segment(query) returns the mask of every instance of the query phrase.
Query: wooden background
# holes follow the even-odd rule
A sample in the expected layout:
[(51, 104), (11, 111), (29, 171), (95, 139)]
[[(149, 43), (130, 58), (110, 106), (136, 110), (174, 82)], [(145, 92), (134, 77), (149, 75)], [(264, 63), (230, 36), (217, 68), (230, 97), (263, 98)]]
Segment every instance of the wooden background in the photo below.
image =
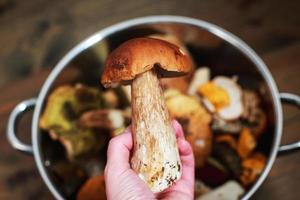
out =
[[(54, 199), (39, 176), (32, 157), (24, 155), (12, 149), (7, 142), (5, 134), (8, 115), (16, 104), (24, 99), (36, 96), (43, 82), (52, 68), (65, 53), (84, 38), (109, 25), (128, 19), (140, 16), (160, 14), (182, 15), (202, 19), (216, 24), (232, 32), (241, 38), (247, 43), (263, 58), (273, 75), (278, 85), (280, 91), (286, 91), (300, 94), (300, 0), (285, 1), (275, 0), (192, 0), (126, 0), (122, 1), (112, 0), (53, 0), (49, 1), (45, 0), (0, 0), (0, 154), (0, 199)], [(267, 180), (252, 199), (276, 199), (295, 200), (300, 198), (300, 151), (291, 154), (278, 157)], [(295, 108), (288, 106), (284, 106), (284, 119), (283, 143), (294, 141), (300, 138), (300, 112)], [(26, 141), (30, 142), (30, 114), (27, 114), (21, 122), (19, 129), (22, 138)]]

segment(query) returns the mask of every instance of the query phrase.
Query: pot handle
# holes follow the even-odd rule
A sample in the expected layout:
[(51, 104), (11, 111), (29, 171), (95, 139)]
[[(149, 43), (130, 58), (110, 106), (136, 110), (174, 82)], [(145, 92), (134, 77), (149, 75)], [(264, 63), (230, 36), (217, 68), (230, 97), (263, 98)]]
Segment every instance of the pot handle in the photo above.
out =
[(31, 145), (25, 144), (21, 141), (20, 141), (18, 137), (17, 138), (16, 128), (18, 124), (20, 117), (29, 110), (34, 108), (34, 107), (36, 104), (36, 99), (34, 98), (30, 99), (28, 99), (23, 101), (17, 105), (15, 107), (12, 111), (10, 115), (8, 120), (7, 133), (7, 138), (9, 142), (13, 148), (25, 153), (30, 154), (34, 153), (33, 152), (33, 149)]
[[(300, 108), (300, 96), (294, 94), (288, 93), (280, 93), (280, 100), (284, 103), (290, 104), (296, 106), (298, 108)], [(300, 149), (300, 141), (298, 141), (293, 143), (280, 146), (278, 151), (280, 152), (278, 153), (286, 153), (294, 151)]]

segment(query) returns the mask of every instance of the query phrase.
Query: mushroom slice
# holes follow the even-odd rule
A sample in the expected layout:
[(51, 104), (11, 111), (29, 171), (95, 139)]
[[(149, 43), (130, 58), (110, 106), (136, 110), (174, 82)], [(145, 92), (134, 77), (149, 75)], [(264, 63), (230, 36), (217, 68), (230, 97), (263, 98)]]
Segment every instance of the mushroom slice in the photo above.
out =
[(188, 94), (191, 95), (196, 95), (197, 91), (198, 88), (203, 84), (209, 81), (210, 77), (210, 71), (208, 67), (202, 67), (198, 69), (197, 69), (194, 74), (192, 80), (188, 89)]
[(235, 80), (224, 76), (216, 76), (213, 80), (202, 85), (198, 88), (198, 92), (202, 95), (204, 104), (211, 112), (216, 113), (224, 120), (233, 120), (238, 118), (242, 115), (243, 111), (242, 96), (242, 91), (240, 87)]
[(243, 111), (242, 96), (242, 90), (240, 86), (232, 79), (227, 77), (221, 76), (214, 78), (212, 82), (218, 86), (223, 88), (227, 93), (229, 95), (230, 101), (229, 105), (217, 111), (220, 117), (226, 120), (233, 120), (238, 118), (242, 115)]

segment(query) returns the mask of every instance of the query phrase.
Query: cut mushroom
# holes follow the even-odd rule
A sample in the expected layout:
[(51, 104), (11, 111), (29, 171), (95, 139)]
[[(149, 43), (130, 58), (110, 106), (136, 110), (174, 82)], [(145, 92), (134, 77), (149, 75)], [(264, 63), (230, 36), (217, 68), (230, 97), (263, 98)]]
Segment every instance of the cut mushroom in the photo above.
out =
[(189, 87), (188, 90), (188, 94), (191, 95), (195, 95), (197, 93), (197, 89), (203, 84), (209, 81), (210, 77), (210, 72), (209, 68), (205, 67), (198, 68), (195, 72)]
[(150, 38), (136, 38), (126, 42), (112, 52), (107, 59), (101, 81), (105, 87), (111, 87), (120, 84), (127, 84), (131, 83), (132, 128), (134, 144), (131, 161), (131, 167), (138, 173), (140, 178), (148, 185), (153, 192), (159, 192), (169, 187), (181, 177), (181, 162), (179, 156), (175, 133), (171, 124), (171, 120), (164, 100), (158, 77), (172, 77), (187, 74), (191, 69), (191, 63), (187, 56), (177, 46), (162, 40)]
[(198, 88), (198, 92), (202, 95), (204, 103), (209, 110), (214, 113), (214, 112), (218, 114), (222, 119), (227, 120), (234, 120), (238, 118), (243, 114), (242, 91), (240, 87), (236, 82), (236, 80), (223, 76), (217, 76), (212, 81), (202, 85)]
[(231, 120), (239, 118), (242, 114), (243, 113), (242, 96), (242, 90), (240, 86), (233, 80), (227, 77), (224, 77), (220, 76), (213, 79), (213, 83), (221, 87), (225, 90), (226, 90), (229, 96), (230, 100), (229, 106), (223, 108), (218, 111), (218, 113), (222, 118), (227, 120)]

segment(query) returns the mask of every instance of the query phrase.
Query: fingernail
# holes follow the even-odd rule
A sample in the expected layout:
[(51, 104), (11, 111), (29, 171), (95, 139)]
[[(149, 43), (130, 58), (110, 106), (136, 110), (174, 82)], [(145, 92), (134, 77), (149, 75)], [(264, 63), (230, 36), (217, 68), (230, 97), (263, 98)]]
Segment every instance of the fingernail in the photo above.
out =
[(183, 131), (181, 124), (176, 120), (174, 120), (176, 119), (172, 120), (172, 123), (174, 128), (176, 132)]

